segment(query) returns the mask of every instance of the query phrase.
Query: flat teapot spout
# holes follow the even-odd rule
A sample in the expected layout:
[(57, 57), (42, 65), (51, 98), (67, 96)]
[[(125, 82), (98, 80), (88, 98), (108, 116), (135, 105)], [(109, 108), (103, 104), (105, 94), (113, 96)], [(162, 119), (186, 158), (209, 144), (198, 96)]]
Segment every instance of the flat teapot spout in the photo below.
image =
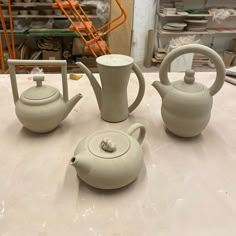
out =
[(66, 102), (65, 107), (65, 114), (64, 119), (66, 118), (73, 108), (82, 97), (83, 97), (82, 94), (79, 93), (77, 94), (68, 101)]
[(85, 155), (87, 154), (81, 155), (82, 154), (78, 154), (74, 156), (73, 156), (70, 161), (70, 165), (72, 165), (76, 170), (78, 172), (88, 173), (91, 169), (91, 164), (90, 159)]
[(101, 111), (102, 103), (102, 90), (99, 84), (96, 79), (92, 73), (84, 64), (80, 62), (76, 62), (76, 63), (80, 68), (87, 76), (89, 79), (91, 85), (94, 91), (97, 101), (99, 108)]
[(170, 88), (170, 85), (165, 85), (158, 81), (154, 81), (152, 84), (152, 85), (158, 92), (163, 99), (168, 92)]

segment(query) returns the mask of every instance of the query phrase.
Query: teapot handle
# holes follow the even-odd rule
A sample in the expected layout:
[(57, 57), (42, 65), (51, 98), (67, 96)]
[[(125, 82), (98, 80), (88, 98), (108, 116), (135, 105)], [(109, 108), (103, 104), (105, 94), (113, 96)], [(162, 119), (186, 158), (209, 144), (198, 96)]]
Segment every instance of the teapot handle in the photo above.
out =
[(146, 129), (145, 128), (142, 124), (138, 123), (136, 123), (132, 125), (128, 128), (127, 132), (131, 137), (133, 133), (138, 129), (140, 129), (139, 135), (137, 139), (137, 141), (141, 144), (144, 138), (146, 133)]
[(136, 65), (138, 64), (133, 63), (133, 67), (132, 68), (136, 75), (139, 83), (139, 90), (137, 96), (135, 100), (128, 108), (129, 113), (131, 113), (140, 103), (144, 95), (145, 89), (145, 83), (144, 78), (142, 72), (138, 66)]
[(171, 63), (173, 61), (178, 57), (181, 55), (189, 53), (200, 53), (208, 57), (215, 65), (215, 66), (217, 73), (216, 79), (212, 86), (209, 88), (209, 92), (212, 96), (216, 94), (221, 88), (223, 86), (225, 75), (225, 68), (224, 63), (220, 56), (212, 49), (206, 46), (197, 44), (190, 44), (182, 46), (181, 46), (177, 48), (172, 51), (166, 56), (161, 64), (159, 72), (160, 76), (160, 80), (162, 84), (166, 85), (170, 85), (170, 82), (168, 78), (168, 70)]
[(63, 93), (63, 98), (66, 103), (68, 100), (68, 94), (67, 75), (67, 64), (66, 60), (24, 60), (8, 59), (7, 63), (8, 63), (10, 75), (12, 90), (14, 101), (16, 103), (18, 101), (19, 97), (16, 79), (16, 71), (15, 66), (18, 65), (24, 66), (28, 65), (33, 66), (40, 66), (44, 65), (53, 66), (60, 66), (61, 68), (62, 77)]

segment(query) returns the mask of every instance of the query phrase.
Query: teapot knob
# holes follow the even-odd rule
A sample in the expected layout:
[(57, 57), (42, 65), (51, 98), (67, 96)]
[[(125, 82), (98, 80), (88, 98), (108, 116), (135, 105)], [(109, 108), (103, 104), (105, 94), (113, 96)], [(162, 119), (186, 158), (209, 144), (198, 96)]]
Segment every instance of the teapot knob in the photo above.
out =
[(34, 76), (33, 79), (34, 82), (35, 80), (37, 85), (35, 86), (39, 87), (42, 87), (42, 81), (44, 81), (44, 76)]
[(104, 138), (101, 142), (101, 147), (104, 151), (109, 152), (114, 152), (116, 150), (116, 146), (110, 138)]
[(186, 70), (184, 80), (185, 83), (189, 84), (193, 84), (195, 80), (194, 73), (195, 75), (195, 71), (193, 70)]

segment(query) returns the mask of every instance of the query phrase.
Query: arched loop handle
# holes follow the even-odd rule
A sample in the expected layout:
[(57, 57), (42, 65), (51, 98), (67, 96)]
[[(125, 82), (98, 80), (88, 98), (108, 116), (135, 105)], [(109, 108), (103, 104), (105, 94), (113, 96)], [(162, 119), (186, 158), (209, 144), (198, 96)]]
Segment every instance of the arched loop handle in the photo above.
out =
[(136, 75), (139, 83), (139, 90), (137, 96), (135, 100), (128, 108), (129, 113), (131, 113), (140, 103), (144, 95), (145, 89), (145, 83), (144, 78), (142, 72), (138, 66), (134, 63), (133, 62), (133, 66), (132, 68)]
[(138, 123), (136, 123), (132, 125), (128, 128), (127, 132), (131, 137), (132, 135), (136, 130), (140, 129), (139, 136), (138, 136), (137, 140), (140, 144), (142, 143), (146, 133), (146, 129), (145, 128), (142, 124)]
[(160, 67), (159, 73), (160, 75), (160, 81), (165, 85), (170, 85), (170, 82), (168, 78), (168, 70), (171, 63), (173, 61), (178, 57), (181, 55), (189, 53), (200, 53), (206, 56), (214, 63), (216, 70), (217, 73), (215, 81), (209, 89), (209, 93), (213, 96), (214, 95), (220, 90), (223, 85), (225, 77), (225, 68), (224, 63), (220, 56), (212, 49), (206, 46), (197, 44), (190, 44), (188, 45), (180, 46), (169, 53), (164, 59)]

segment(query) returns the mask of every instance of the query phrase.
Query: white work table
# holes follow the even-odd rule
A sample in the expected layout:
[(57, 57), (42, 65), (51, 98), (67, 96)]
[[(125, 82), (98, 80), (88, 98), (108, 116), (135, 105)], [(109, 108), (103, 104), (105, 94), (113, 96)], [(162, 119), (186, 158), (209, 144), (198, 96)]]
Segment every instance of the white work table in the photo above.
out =
[[(211, 121), (199, 137), (188, 139), (179, 138), (165, 131), (160, 111), (161, 105), (161, 98), (157, 92), (151, 85), (154, 80), (159, 79), (158, 73), (144, 74), (146, 82), (146, 91), (142, 102), (126, 121), (114, 124), (103, 121), (100, 116), (95, 96), (88, 80), (85, 75), (78, 81), (68, 80), (70, 98), (78, 91), (84, 95), (69, 115), (54, 132), (46, 134), (35, 134), (24, 129), (16, 117), (10, 83), (9, 75), (0, 75), (0, 132), (1, 136), (0, 149), (0, 236), (7, 236), (183, 236), (236, 236), (236, 86), (226, 83), (214, 98)], [(69, 165), (69, 161), (72, 156), (76, 146), (81, 139), (99, 129), (112, 128), (126, 130), (130, 124), (140, 122), (146, 127), (147, 133), (142, 146), (143, 148), (145, 164), (137, 180), (130, 185), (122, 189), (111, 191), (97, 190), (80, 181), (77, 177), (75, 169)], [(20, 75), (18, 79), (18, 87), (20, 93), (27, 88), (34, 86), (31, 75)], [(45, 75), (45, 84), (51, 85), (61, 89), (61, 80), (60, 75)], [(197, 80), (209, 86), (213, 81), (215, 73), (199, 73), (196, 74)], [(138, 81), (131, 77), (128, 90), (130, 103), (136, 94)], [(171, 73), (170, 78), (183, 78), (183, 73)]]

